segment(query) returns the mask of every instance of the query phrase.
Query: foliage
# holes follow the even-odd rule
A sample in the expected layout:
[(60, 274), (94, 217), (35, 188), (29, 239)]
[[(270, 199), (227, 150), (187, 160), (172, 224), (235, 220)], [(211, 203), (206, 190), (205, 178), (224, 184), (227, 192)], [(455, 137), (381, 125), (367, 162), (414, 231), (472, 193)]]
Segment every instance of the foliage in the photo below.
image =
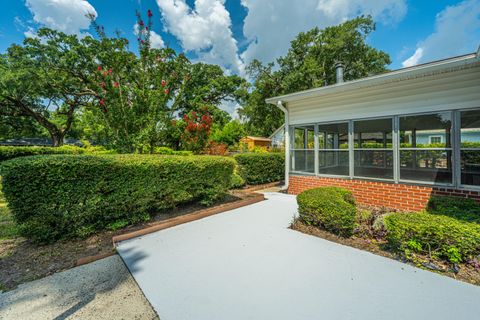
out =
[(480, 203), (473, 199), (469, 198), (465, 198), (449, 196), (431, 196), (427, 205), (427, 211), (432, 214), (443, 215), (452, 217), (461, 220), (480, 223)]
[(284, 178), (285, 162), (284, 154), (278, 153), (246, 153), (244, 154), (236, 154), (234, 157), (238, 164), (238, 174), (244, 179), (247, 184), (253, 185), (282, 180)]
[(234, 145), (240, 141), (240, 139), (246, 135), (245, 129), (242, 123), (238, 120), (234, 120), (227, 123), (222, 129), (218, 126), (214, 126), (210, 139), (215, 142), (225, 144), (229, 146)]
[(182, 149), (191, 151), (195, 153), (199, 153), (204, 150), (208, 142), (208, 137), (209, 137), (212, 124), (212, 118), (205, 109), (203, 114), (193, 111), (183, 116), (183, 121), (172, 121), (172, 125), (180, 131), (180, 145)]
[(14, 223), (13, 218), (8, 209), (0, 185), (0, 239), (11, 238), (16, 237), (19, 233), (18, 226)]
[(243, 187), (245, 185), (245, 181), (238, 173), (234, 172), (232, 175), (231, 179), (231, 183), (230, 188), (234, 189)]
[(83, 155), (51, 155), (19, 158), (2, 163), (3, 190), (15, 220), (20, 226), (23, 234), (39, 242), (46, 242), (69, 237), (82, 237), (124, 221), (134, 223), (149, 219), (149, 215), (187, 201), (199, 201), (204, 204), (208, 204), (222, 196), (229, 187), (235, 164), (233, 160), (225, 157), (193, 156), (119, 155), (103, 155), (99, 156)]
[(204, 154), (213, 155), (220, 155), (222, 156), (227, 155), (228, 151), (228, 147), (226, 144), (210, 141), (204, 150)]
[(60, 147), (27, 146), (0, 146), (0, 161), (2, 161), (20, 157), (36, 155), (59, 154), (108, 154), (115, 153), (111, 150), (108, 150), (100, 146), (79, 147), (70, 145), (64, 145)]
[(312, 225), (320, 226), (326, 230), (341, 236), (351, 236), (356, 225), (356, 210), (354, 198), (349, 190), (336, 187), (323, 187), (304, 191), (297, 196), (297, 200), (299, 208), (299, 217), (305, 222)]
[[(95, 49), (92, 45), (95, 41), (90, 37), (79, 39), (76, 35), (71, 35), (45, 28), (40, 28), (34, 38), (28, 37), (24, 40), (23, 45), (13, 45), (9, 47), (6, 53), (0, 56), (0, 114), (4, 117), (11, 117), (19, 119), (29, 119), (33, 120), (45, 129), (50, 135), (55, 146), (63, 145), (63, 139), (70, 129), (76, 112), (81, 108), (90, 104), (95, 96), (85, 85), (95, 61), (94, 56)], [(56, 115), (55, 121), (51, 118), (52, 114)], [(116, 40), (112, 40), (110, 44), (115, 44)]]
[(394, 248), (400, 250), (410, 249), (423, 254), (428, 254), (433, 257), (437, 257), (446, 259), (454, 263), (461, 261), (465, 261), (470, 257), (480, 254), (480, 224), (461, 221), (450, 217), (419, 212), (421, 213), (393, 213), (385, 217), (385, 224), (388, 232), (387, 239), (390, 245)]
[(33, 118), (27, 117), (19, 117), (4, 115), (0, 112), (0, 140), (12, 139), (22, 137), (22, 138), (43, 137), (48, 137), (47, 133)]
[(367, 43), (366, 39), (375, 29), (375, 24), (370, 16), (361, 16), (338, 25), (323, 29), (315, 28), (305, 33), (301, 33), (291, 42), (291, 46), (287, 54), (276, 61), (277, 65), (270, 63), (266, 65), (255, 59), (247, 69), (249, 76), (253, 79), (254, 87), (253, 91), (241, 101), (242, 107), (239, 112), (246, 121), (247, 132), (252, 135), (268, 136), (283, 124), (283, 113), (275, 106), (264, 103), (266, 98), (327, 85), (335, 83), (335, 65), (337, 61), (342, 61), (345, 67), (344, 77), (346, 81), (357, 79), (386, 71), (386, 67), (391, 62), (388, 54), (372, 47)]
[(192, 155), (194, 154), (190, 151), (180, 151), (174, 150), (168, 147), (155, 147), (153, 151), (153, 154), (166, 155), (176, 155), (187, 156)]

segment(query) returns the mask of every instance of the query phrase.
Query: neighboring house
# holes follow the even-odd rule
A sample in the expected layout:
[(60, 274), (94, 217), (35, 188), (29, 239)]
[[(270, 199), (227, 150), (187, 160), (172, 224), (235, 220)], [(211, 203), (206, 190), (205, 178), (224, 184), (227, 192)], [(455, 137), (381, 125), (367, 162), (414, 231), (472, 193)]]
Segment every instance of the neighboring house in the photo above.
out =
[(275, 104), (284, 112), (287, 130), (285, 134), (286, 171), (286, 185), (290, 193), (296, 194), (306, 189), (318, 186), (341, 186), (352, 190), (359, 203), (408, 210), (419, 210), (425, 206), (431, 194), (455, 195), (480, 199), (480, 52), (437, 61), (348, 82), (343, 82), (341, 64), (337, 68), (337, 84), (267, 99), (268, 103)]
[(259, 137), (249, 136), (243, 137), (245, 138), (240, 139), (240, 143), (246, 145), (248, 148), (248, 150), (252, 150), (256, 148), (263, 148), (268, 149), (271, 145), (271, 141), (269, 138)]
[(270, 135), (269, 139), (271, 140), (271, 144), (272, 148), (279, 149), (283, 149), (284, 147), (285, 131), (285, 127), (283, 124), (282, 126), (278, 128), (275, 132)]

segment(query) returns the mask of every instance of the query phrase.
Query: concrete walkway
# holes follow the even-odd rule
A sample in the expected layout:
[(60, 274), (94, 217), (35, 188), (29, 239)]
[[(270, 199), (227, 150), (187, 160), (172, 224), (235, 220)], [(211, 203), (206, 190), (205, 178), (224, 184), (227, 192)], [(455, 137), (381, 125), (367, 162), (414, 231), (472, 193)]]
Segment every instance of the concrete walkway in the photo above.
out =
[(296, 202), (293, 196), (274, 193), (266, 195), (269, 200), (120, 243), (118, 250), (134, 277), (162, 320), (181, 319), (211, 320), (216, 319), (370, 319), (436, 319), (475, 319), (479, 317), (480, 288), (366, 252), (300, 233), (287, 228), (296, 212)]
[(20, 285), (17, 289), (0, 294), (0, 319), (16, 320), (69, 319), (90, 319), (94, 320), (107, 319), (154, 319), (158, 318), (118, 255), (115, 255), (98, 261), (62, 272), (34, 281)]

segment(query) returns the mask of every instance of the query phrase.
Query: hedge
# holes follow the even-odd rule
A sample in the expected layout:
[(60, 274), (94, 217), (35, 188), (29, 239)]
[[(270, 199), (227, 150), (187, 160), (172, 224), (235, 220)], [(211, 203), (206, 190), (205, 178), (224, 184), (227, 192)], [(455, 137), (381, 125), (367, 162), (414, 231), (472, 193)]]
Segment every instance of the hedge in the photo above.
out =
[(107, 150), (102, 147), (92, 147), (84, 148), (76, 146), (66, 145), (59, 147), (32, 146), (0, 146), (0, 162), (3, 161), (20, 157), (37, 155), (56, 154), (78, 154), (93, 153), (98, 154), (113, 153), (113, 151)]
[(480, 222), (480, 203), (473, 199), (469, 198), (465, 198), (449, 196), (432, 196), (429, 200), (427, 207), (428, 212), (433, 214), (444, 215), (456, 218), (456, 219), (473, 222)]
[(356, 224), (356, 210), (355, 201), (351, 192), (345, 189), (336, 187), (322, 187), (304, 191), (297, 196), (297, 201), (299, 208), (299, 215), (302, 220), (308, 224), (319, 226), (335, 234), (348, 237), (353, 234)]
[(417, 213), (393, 213), (385, 217), (385, 225), (388, 233), (387, 240), (392, 247), (399, 250), (412, 250), (420, 253), (427, 254), (448, 260), (455, 263), (465, 261), (470, 257), (480, 254), (480, 225), (476, 223), (461, 221), (451, 217), (440, 215), (435, 215), (424, 212)]
[(173, 207), (177, 204), (196, 200), (204, 204), (208, 204), (220, 197), (229, 188), (235, 164), (232, 159), (221, 157), (196, 156), (120, 155), (49, 155), (17, 158), (13, 160), (3, 162), (1, 167), (3, 191), (15, 220), (20, 226), (23, 234), (38, 242), (47, 242), (67, 237), (85, 236), (113, 225), (124, 225), (149, 219), (150, 215), (160, 210)]
[(234, 155), (234, 157), (238, 164), (238, 174), (244, 179), (246, 183), (252, 185), (278, 181), (282, 180), (284, 178), (285, 158), (283, 153), (246, 153)]

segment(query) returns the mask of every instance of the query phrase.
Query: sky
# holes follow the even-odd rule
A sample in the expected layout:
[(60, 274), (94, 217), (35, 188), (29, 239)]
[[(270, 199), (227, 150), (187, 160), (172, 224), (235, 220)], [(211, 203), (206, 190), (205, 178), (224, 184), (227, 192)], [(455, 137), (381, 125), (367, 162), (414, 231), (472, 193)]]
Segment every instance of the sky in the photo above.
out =
[(95, 15), (98, 24), (103, 25), (107, 34), (114, 35), (116, 31), (131, 41), (132, 50), (136, 50), (135, 36), (136, 10), (146, 17), (148, 8), (153, 14), (152, 45), (159, 48), (167, 46), (184, 53), (193, 61), (200, 61), (220, 65), (229, 74), (245, 75), (245, 68), (254, 58), (268, 63), (286, 53), (293, 38), (299, 33), (317, 26), (321, 28), (339, 23), (362, 14), (371, 14), (378, 25), (375, 31), (366, 39), (371, 46), (387, 52), (392, 58), (391, 70), (467, 53), (475, 52), (480, 44), (480, 0), (296, 0), (57, 0), (0, 0), (0, 53), (5, 51), (12, 43), (21, 43), (25, 37), (32, 37), (40, 26), (44, 26), (82, 37), (94, 34), (85, 15), (90, 12)]

